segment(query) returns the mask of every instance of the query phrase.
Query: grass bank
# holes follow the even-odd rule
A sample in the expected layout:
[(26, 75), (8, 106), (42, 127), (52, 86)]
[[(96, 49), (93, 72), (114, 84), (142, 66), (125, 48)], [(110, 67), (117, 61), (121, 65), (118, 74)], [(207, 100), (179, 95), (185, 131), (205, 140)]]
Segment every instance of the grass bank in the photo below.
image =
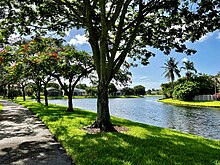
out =
[(185, 101), (175, 100), (170, 98), (168, 99), (162, 99), (157, 101), (161, 102), (175, 105), (184, 106), (200, 107), (207, 107), (220, 108), (220, 101)]
[(33, 111), (38, 116), (39, 116), (65, 148), (68, 153), (75, 161), (77, 165), (89, 165), (87, 164), (102, 165), (104, 164), (109, 165), (142, 165), (149, 164), (153, 165), (160, 164), (211, 164), (215, 165), (220, 164), (220, 141), (209, 140), (201, 137), (188, 134), (181, 133), (177, 131), (151, 126), (113, 117), (112, 118), (113, 124), (127, 127), (129, 131), (121, 133), (109, 133), (89, 134), (84, 130), (82, 128), (87, 125), (91, 125), (95, 119), (96, 115), (95, 113), (83, 110), (77, 109), (72, 113), (67, 111), (65, 106), (50, 105), (46, 107), (42, 104), (29, 101), (24, 102), (16, 100), (18, 103), (22, 104)]

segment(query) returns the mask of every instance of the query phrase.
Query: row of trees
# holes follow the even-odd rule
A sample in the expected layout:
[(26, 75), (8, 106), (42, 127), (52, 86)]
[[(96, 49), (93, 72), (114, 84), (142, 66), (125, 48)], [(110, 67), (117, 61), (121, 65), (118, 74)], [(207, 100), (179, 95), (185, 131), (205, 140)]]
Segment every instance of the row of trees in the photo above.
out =
[(98, 77), (97, 118), (93, 126), (100, 128), (104, 131), (115, 131), (110, 119), (108, 99), (108, 86), (125, 61), (127, 57), (131, 57), (135, 62), (138, 58), (142, 64), (147, 65), (149, 57), (156, 55), (147, 48), (151, 47), (163, 51), (167, 56), (173, 49), (178, 52), (183, 52), (189, 55), (196, 52), (194, 50), (188, 49), (184, 43), (188, 41), (194, 42), (207, 33), (214, 31), (220, 27), (220, 14), (219, 12), (220, 0), (196, 0), (192, 1), (186, 0), (128, 0), (104, 0), (45, 0), (38, 1), (32, 0), (10, 0), (10, 1), (0, 1), (0, 40), (6, 43), (10, 34), (17, 32), (23, 35), (28, 35), (33, 32), (37, 33), (42, 32), (54, 31), (62, 35), (65, 31), (75, 27), (85, 29), (92, 49), (94, 64)]
[(188, 78), (193, 76), (193, 75), (197, 73), (197, 71), (194, 66), (194, 63), (187, 60), (188, 61), (183, 61), (184, 66), (179, 69), (178, 67), (178, 63), (180, 63), (176, 61), (174, 57), (169, 58), (166, 62), (165, 62), (163, 67), (162, 68), (166, 69), (165, 70), (163, 74), (165, 75), (165, 79), (166, 78), (171, 82), (172, 90), (174, 90), (174, 85), (173, 83), (175, 79), (175, 75), (179, 78), (181, 77), (180, 73), (181, 69), (184, 69), (186, 72), (186, 77), (188, 77)]
[(41, 89), (43, 86), (45, 99), (45, 104), (48, 105), (47, 93), (47, 89), (48, 83), (52, 80), (57, 80), (62, 88), (68, 96), (68, 110), (73, 111), (72, 99), (73, 91), (78, 82), (83, 78), (88, 76), (94, 69), (94, 67), (91, 55), (83, 51), (77, 51), (74, 47), (66, 45), (67, 46), (62, 45), (59, 40), (50, 38), (36, 37), (31, 40), (27, 41), (23, 41), (15, 46), (8, 46), (3, 49), (0, 54), (0, 65), (2, 73), (1, 76), (1, 84), (5, 89), (7, 85), (9, 93), (10, 98), (10, 90), (12, 86), (18, 86), (22, 88), (23, 98), (25, 101), (25, 88), (28, 83), (32, 82), (35, 84), (37, 93), (37, 101), (40, 102), (40, 95)]
[[(200, 74), (196, 75), (197, 71), (194, 66), (193, 62), (187, 61), (183, 62), (184, 66), (179, 69), (177, 65), (179, 64), (175, 60), (175, 58), (169, 58), (171, 59), (167, 60), (163, 67), (165, 70), (164, 74), (167, 79), (170, 80), (170, 83), (166, 83), (161, 85), (162, 90), (165, 97), (170, 97), (181, 100), (188, 100), (186, 101), (192, 100), (195, 95), (212, 94), (216, 94), (217, 92), (217, 87), (219, 83), (220, 75), (220, 73), (214, 76), (210, 76), (205, 74)], [(182, 69), (186, 70), (186, 76), (182, 78), (181, 79), (180, 70)], [(179, 78), (177, 81), (173, 81), (175, 80), (175, 75)]]

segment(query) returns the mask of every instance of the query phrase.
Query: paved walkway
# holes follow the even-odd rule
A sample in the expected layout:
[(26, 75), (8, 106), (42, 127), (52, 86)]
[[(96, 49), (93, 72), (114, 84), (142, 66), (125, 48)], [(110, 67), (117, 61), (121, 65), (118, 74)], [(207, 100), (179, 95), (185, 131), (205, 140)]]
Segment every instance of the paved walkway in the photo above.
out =
[(20, 105), (7, 101), (0, 100), (0, 102), (3, 106), (3, 110), (0, 113), (0, 165), (69, 165), (73, 164), (71, 159), (68, 157), (60, 144), (54, 140), (53, 136), (43, 123), (36, 117), (26, 108)]

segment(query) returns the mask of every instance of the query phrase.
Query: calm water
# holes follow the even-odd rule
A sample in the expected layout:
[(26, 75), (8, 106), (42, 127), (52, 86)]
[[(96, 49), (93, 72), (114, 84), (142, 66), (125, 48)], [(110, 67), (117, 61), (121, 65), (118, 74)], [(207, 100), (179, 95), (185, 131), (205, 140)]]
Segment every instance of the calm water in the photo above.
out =
[[(110, 99), (110, 111), (111, 115), (123, 118), (142, 123), (144, 123), (156, 126), (174, 129), (185, 132), (202, 136), (209, 138), (220, 140), (220, 109), (202, 108), (197, 108), (179, 107), (162, 103), (156, 101), (161, 97), (146, 97), (144, 98), (127, 98), (129, 99), (122, 98)], [(90, 110), (96, 112), (96, 99), (74, 99), (73, 102), (75, 107)], [(49, 103), (56, 104), (67, 105), (67, 100), (63, 99), (58, 99), (56, 100), (49, 100)]]

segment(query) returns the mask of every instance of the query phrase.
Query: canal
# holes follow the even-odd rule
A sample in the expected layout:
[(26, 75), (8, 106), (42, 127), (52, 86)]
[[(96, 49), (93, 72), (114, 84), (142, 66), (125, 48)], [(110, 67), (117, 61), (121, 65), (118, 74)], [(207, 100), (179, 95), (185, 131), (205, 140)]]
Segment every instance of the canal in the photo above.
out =
[[(156, 101), (162, 97), (150, 96), (149, 97), (139, 98), (115, 98), (109, 100), (110, 108), (110, 115), (118, 117), (123, 118), (137, 122), (143, 123), (156, 126), (173, 129), (209, 138), (220, 140), (220, 109), (206, 108), (182, 107), (161, 103)], [(75, 107), (83, 109), (90, 110), (96, 112), (96, 99), (74, 99), (73, 102)], [(55, 100), (49, 100), (49, 103), (56, 104), (67, 105), (67, 99), (57, 99)]]

